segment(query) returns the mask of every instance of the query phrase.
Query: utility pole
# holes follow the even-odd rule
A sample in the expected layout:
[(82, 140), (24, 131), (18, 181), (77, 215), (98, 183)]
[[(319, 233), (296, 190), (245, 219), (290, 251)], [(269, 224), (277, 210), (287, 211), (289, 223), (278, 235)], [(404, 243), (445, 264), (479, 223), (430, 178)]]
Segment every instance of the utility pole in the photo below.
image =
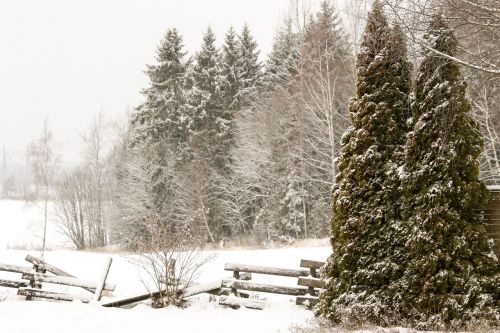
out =
[(3, 146), (3, 152), (2, 150), (3, 156), (2, 161), (1, 180), (0, 178), (1, 184), (0, 183), (1, 190), (0, 195), (2, 198), (5, 197), (6, 193), (5, 184), (6, 186), (7, 174), (7, 163), (6, 148), (4, 144)]

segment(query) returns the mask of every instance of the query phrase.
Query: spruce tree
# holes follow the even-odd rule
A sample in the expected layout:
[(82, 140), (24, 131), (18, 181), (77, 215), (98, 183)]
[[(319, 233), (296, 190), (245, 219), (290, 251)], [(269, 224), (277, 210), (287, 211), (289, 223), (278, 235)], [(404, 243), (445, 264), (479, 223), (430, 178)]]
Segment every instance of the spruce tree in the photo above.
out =
[(236, 110), (239, 108), (238, 97), (240, 86), (240, 71), (238, 66), (239, 64), (239, 46), (238, 37), (233, 27), (230, 27), (225, 37), (224, 43), (222, 47), (221, 62), (221, 69), (223, 108), (227, 110)]
[(220, 57), (218, 49), (215, 46), (215, 35), (209, 27), (203, 38), (203, 42), (200, 51), (196, 53), (193, 64), (190, 69), (188, 75), (189, 85), (188, 99), (190, 119), (190, 133), (192, 146), (198, 146), (199, 152), (212, 159), (218, 161), (217, 163), (220, 168), (224, 167), (228, 145), (232, 135), (231, 126), (231, 121), (232, 115), (230, 110), (224, 110), (223, 105)]
[(238, 64), (239, 78), (241, 85), (239, 88), (238, 98), (241, 105), (248, 105), (257, 92), (262, 83), (261, 80), (262, 73), (261, 72), (262, 65), (258, 59), (259, 53), (256, 42), (252, 36), (249, 28), (247, 24), (245, 24), (239, 37), (239, 59)]
[(144, 142), (157, 142), (162, 139), (168, 138), (177, 141), (182, 140), (185, 135), (185, 129), (187, 125), (183, 123), (182, 113), (185, 100), (183, 84), (186, 67), (185, 63), (183, 59), (186, 54), (183, 50), (183, 45), (182, 38), (175, 28), (168, 30), (160, 44), (157, 51), (157, 64), (148, 66), (146, 73), (150, 81), (150, 86), (142, 91), (146, 99), (146, 101), (138, 107), (133, 115), (132, 122), (134, 130), (133, 144)]
[(406, 58), (404, 42), (398, 33), (389, 28), (382, 6), (377, 0), (369, 14), (357, 62), (358, 73), (356, 95), (349, 107), (352, 124), (344, 133), (341, 150), (337, 165), (339, 171), (333, 193), (333, 217), (331, 223), (332, 234), (331, 241), (333, 252), (323, 270), (326, 287), (320, 298), (320, 304), (317, 313), (336, 323), (349, 320), (379, 324), (397, 323), (399, 315), (399, 287), (397, 283), (403, 274), (404, 266), (400, 265), (404, 258), (404, 238), (397, 234), (403, 226), (399, 214), (398, 157), (405, 131), (406, 113), (410, 82), (410, 68)]
[(232, 140), (232, 111), (224, 109), (221, 76), (221, 58), (218, 50), (215, 46), (215, 35), (209, 27), (203, 38), (201, 49), (194, 57), (193, 63), (188, 72), (188, 98), (190, 125), (189, 129), (190, 133), (188, 158), (196, 167), (189, 170), (194, 173), (191, 178), (196, 179), (199, 175), (203, 175), (198, 188), (197, 201), (201, 203), (202, 217), (195, 223), (199, 223), (200, 231), (205, 232), (211, 242), (216, 242), (218, 237), (221, 236), (223, 227), (220, 206), (217, 201), (216, 179), (221, 175), (225, 175), (230, 165), (229, 150)]
[(299, 48), (299, 41), (298, 34), (293, 32), (291, 19), (287, 19), (279, 28), (274, 38), (272, 49), (266, 62), (265, 67), (265, 72), (263, 75), (263, 84), (268, 92), (281, 87), (287, 87), (293, 80), (297, 74), (298, 70)]
[(415, 100), (413, 104), (413, 131), (408, 135), (405, 154), (405, 217), (408, 221), (409, 234), (407, 244), (411, 256), (403, 281), (407, 289), (404, 300), (408, 304), (407, 315), (417, 328), (459, 328), (476, 320), (485, 319), (497, 324), (500, 318), (500, 283), (499, 264), (486, 233), (485, 222), (481, 212), (487, 203), (488, 193), (484, 183), (478, 179), (479, 169), (478, 160), (483, 144), (478, 125), (470, 116), (471, 105), (466, 96), (466, 86), (458, 65), (438, 53), (455, 56), (457, 52), (458, 41), (442, 17), (434, 17), (425, 36), (427, 43), (424, 58), (418, 70), (415, 88)]

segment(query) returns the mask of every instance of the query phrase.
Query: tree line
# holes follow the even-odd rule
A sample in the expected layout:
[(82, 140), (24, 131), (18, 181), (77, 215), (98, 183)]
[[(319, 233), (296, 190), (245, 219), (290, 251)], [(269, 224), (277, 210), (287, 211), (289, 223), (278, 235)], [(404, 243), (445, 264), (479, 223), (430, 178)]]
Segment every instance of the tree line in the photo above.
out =
[(222, 239), (263, 244), (274, 242), (289, 242), (299, 238), (327, 236), (329, 231), (330, 193), (336, 171), (334, 159), (340, 144), (340, 137), (348, 123), (346, 108), (353, 85), (353, 56), (346, 35), (331, 1), (323, 1), (319, 11), (300, 26), (290, 17), (284, 20), (276, 34), (272, 52), (264, 63), (260, 62), (258, 47), (247, 25), (238, 33), (232, 28), (228, 29), (221, 47), (216, 48), (214, 32), (209, 28), (204, 35), (200, 50), (190, 57), (184, 52), (181, 34), (174, 28), (167, 31), (157, 50), (157, 63), (146, 68), (151, 83), (143, 91), (146, 100), (133, 112), (118, 171), (116, 234), (132, 246), (136, 239), (147, 239), (151, 230), (179, 227), (187, 228), (212, 243), (219, 243)]
[[(85, 148), (85, 164), (70, 171), (51, 172), (50, 190), (45, 191), (42, 178), (30, 189), (58, 206), (57, 215), (63, 230), (78, 248), (99, 247), (113, 242), (133, 248), (137, 240), (147, 240), (151, 232), (180, 226), (211, 244), (226, 240), (240, 243), (292, 242), (296, 239), (328, 236), (330, 231), (331, 191), (340, 170), (336, 159), (341, 152), (343, 134), (351, 123), (348, 109), (349, 101), (354, 95), (357, 70), (354, 55), (365, 48), (357, 37), (364, 22), (369, 1), (359, 0), (348, 2), (348, 20), (342, 24), (333, 1), (321, 1), (318, 12), (313, 12), (292, 0), (289, 12), (276, 31), (272, 50), (264, 61), (248, 26), (238, 31), (230, 27), (219, 48), (213, 30), (206, 31), (199, 51), (191, 55), (184, 50), (181, 33), (173, 28), (168, 30), (158, 46), (156, 62), (145, 69), (150, 82), (143, 90), (144, 102), (129, 113), (130, 117), (113, 131), (105, 119), (98, 117), (82, 137)], [(470, 85), (466, 91), (471, 100), (471, 111), (486, 142), (480, 157), (480, 177), (490, 184), (497, 183), (500, 173), (498, 128), (499, 119), (496, 112), (498, 80), (490, 67), (477, 69), (479, 62), (496, 65), (499, 44), (495, 42), (497, 25), (483, 21), (495, 13), (495, 1), (485, 7), (471, 0), (466, 10), (479, 19), (468, 23), (464, 7), (451, 0), (425, 1), (426, 7), (418, 0), (403, 2), (384, 0), (384, 4), (401, 31), (400, 38), (408, 41), (408, 62), (416, 66), (422, 61), (424, 34), (421, 27), (438, 11), (444, 14), (460, 42), (455, 58), (474, 65), (461, 67)], [(36, 170), (37, 157), (35, 142), (30, 149), (32, 170)], [(485, 42), (473, 44), (473, 39)], [(484, 29), (473, 28), (484, 24)]]

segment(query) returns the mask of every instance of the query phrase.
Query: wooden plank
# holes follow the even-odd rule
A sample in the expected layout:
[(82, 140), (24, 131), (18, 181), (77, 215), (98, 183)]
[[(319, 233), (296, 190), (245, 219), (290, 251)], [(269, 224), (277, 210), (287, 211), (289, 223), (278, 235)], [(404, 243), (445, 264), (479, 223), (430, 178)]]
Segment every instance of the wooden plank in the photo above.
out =
[(250, 299), (239, 298), (234, 296), (222, 296), (219, 300), (219, 304), (222, 305), (230, 307), (234, 309), (237, 309), (243, 306), (247, 308), (254, 309), (263, 310), (265, 306), (265, 302), (260, 300)]
[(218, 288), (220, 289), (216, 289), (208, 291), (206, 292), (209, 294), (219, 296), (229, 296), (231, 293), (231, 289), (227, 288)]
[(28, 287), (29, 285), (30, 284), (26, 281), (17, 281), (4, 279), (0, 279), (0, 286), (2, 287), (11, 288), (15, 288)]
[(252, 273), (248, 272), (242, 272), (238, 274), (238, 278), (236, 279), (247, 281), (252, 279)]
[[(23, 279), (31, 280), (35, 280), (41, 282), (70, 286), (83, 288), (87, 290), (91, 290), (95, 291), (97, 286), (97, 282), (91, 281), (75, 278), (60, 276), (55, 276), (47, 275), (39, 273), (26, 273), (22, 275)], [(115, 284), (106, 283), (104, 290), (111, 291), (115, 289)]]
[(105, 286), (106, 280), (109, 273), (110, 267), (112, 263), (112, 259), (113, 258), (109, 257), (106, 260), (104, 270), (103, 270), (101, 278), (98, 283), (97, 286), (93, 299), (96, 302), (100, 300), (102, 292)]
[(311, 260), (301, 259), (300, 263), (300, 267), (318, 269), (325, 265), (325, 262), (319, 261), (315, 261)]
[[(28, 254), (25, 260), (31, 263), (36, 266), (43, 267), (48, 271), (56, 275), (61, 276), (76, 278), (77, 277), (59, 268), (44, 261), (40, 258), (35, 257)], [(96, 289), (88, 288), (83, 288), (90, 292), (94, 293)]]
[(157, 298), (161, 296), (163, 294), (167, 292), (167, 291), (168, 290), (164, 289), (162, 291), (158, 291), (151, 293), (150, 292), (122, 298), (119, 298), (104, 302), (101, 303), (101, 306), (106, 307), (120, 307), (139, 302), (153, 298)]
[(211, 291), (214, 291), (218, 289), (221, 289), (222, 284), (222, 280), (216, 280), (211, 282), (207, 283), (190, 286), (183, 290), (181, 298), (182, 297), (183, 298), (203, 293), (207, 293)]
[(306, 296), (297, 296), (296, 300), (296, 304), (299, 305), (304, 305), (308, 307), (309, 308), (319, 303), (319, 299), (318, 297)]
[(25, 260), (39, 267), (43, 268), (52, 273), (56, 275), (63, 276), (72, 277), (76, 277), (69, 273), (62, 270), (44, 261), (40, 258), (35, 257), (28, 254)]
[(298, 285), (302, 286), (318, 288), (324, 288), (324, 285), (321, 279), (315, 278), (303, 277), (299, 277), (298, 280)]
[(61, 301), (73, 301), (78, 300), (84, 303), (89, 303), (91, 299), (88, 297), (77, 295), (73, 295), (54, 292), (48, 291), (32, 288), (19, 288), (17, 294), (22, 296), (31, 297), (43, 298)]
[(270, 267), (265, 266), (245, 265), (230, 263), (226, 263), (223, 270), (229, 271), (246, 272), (260, 274), (273, 275), (293, 277), (305, 276), (309, 276), (309, 270), (299, 269), (290, 269)]
[(222, 280), (222, 287), (229, 288), (240, 289), (250, 291), (270, 293), (297, 296), (302, 295), (306, 295), (308, 291), (308, 288), (296, 287), (288, 287), (272, 285), (264, 284), (260, 284), (243, 281), (235, 280)]
[(0, 271), (4, 271), (18, 273), (28, 273), (33, 272), (33, 268), (7, 264), (1, 264), (0, 262)]
[(500, 208), (500, 200), (492, 200), (486, 205), (486, 209), (489, 210), (499, 210)]

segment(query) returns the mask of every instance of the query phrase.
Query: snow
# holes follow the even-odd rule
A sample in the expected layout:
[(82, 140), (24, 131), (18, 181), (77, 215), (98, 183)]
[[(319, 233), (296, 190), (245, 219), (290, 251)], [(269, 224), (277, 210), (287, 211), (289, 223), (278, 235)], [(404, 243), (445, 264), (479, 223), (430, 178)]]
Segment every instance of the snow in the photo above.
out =
[[(15, 296), (15, 290), (0, 289), (3, 293), (0, 299), (7, 299), (0, 303), (0, 319), (2, 331), (7, 332), (82, 332), (138, 332), (151, 329), (163, 329), (178, 332), (235, 332), (287, 332), (291, 325), (302, 324), (314, 317), (312, 312), (301, 306), (295, 305), (295, 297), (260, 293), (251, 293), (253, 297), (266, 300), (266, 305), (263, 311), (242, 308), (238, 310), (234, 310), (220, 306), (217, 302), (209, 302), (209, 295), (203, 294), (190, 297), (188, 307), (183, 309), (174, 307), (162, 309), (153, 309), (143, 303), (131, 309), (104, 308), (96, 304), (66, 303), (58, 303), (45, 301), (25, 302)], [(309, 247), (262, 250), (227, 250), (215, 251), (216, 259), (207, 266), (198, 281), (206, 282), (229, 277), (232, 273), (223, 270), (224, 263), (231, 262), (291, 268), (298, 268), (301, 258), (316, 260), (325, 260), (331, 249), (327, 247)], [(96, 280), (100, 275), (107, 253), (78, 252), (68, 250), (48, 251), (45, 255), (47, 261), (83, 279)], [(129, 262), (126, 255), (112, 253), (113, 261), (107, 282), (116, 283), (116, 288), (112, 296), (126, 296), (145, 291), (141, 281), (144, 277), (136, 266)], [(27, 265), (23, 260), (28, 253), (37, 255), (36, 251), (0, 250), (0, 263)], [(257, 282), (293, 286), (297, 286), (297, 279), (284, 277), (253, 274), (252, 281)], [(80, 289), (58, 286), (50, 286), (46, 284), (44, 288), (72, 293), (87, 293)], [(0, 272), (0, 278), (19, 279), (21, 274)]]
[[(28, 249), (40, 247), (42, 242), (43, 228), (43, 217), (41, 208), (41, 204), (33, 203), (17, 200), (0, 200), (0, 249), (5, 248), (28, 248)], [(47, 247), (52, 248), (71, 247), (65, 236), (60, 233), (56, 222), (49, 209), (49, 215), (47, 229)]]
[[(302, 306), (295, 305), (295, 297), (251, 292), (251, 297), (265, 300), (265, 310), (254, 310), (243, 308), (236, 310), (224, 307), (209, 299), (209, 295), (203, 294), (190, 297), (187, 308), (168, 307), (163, 309), (154, 309), (142, 303), (130, 309), (104, 308), (97, 304), (84, 304), (77, 302), (24, 301), (22, 297), (16, 296), (16, 289), (0, 288), (0, 332), (74, 333), (85, 332), (141, 332), (152, 331), (195, 332), (288, 332), (291, 326), (305, 324), (313, 318), (313, 313)], [(143, 281), (147, 281), (147, 276), (130, 261), (131, 254), (110, 252), (105, 253), (73, 251), (68, 249), (47, 250), (44, 257), (48, 262), (82, 279), (95, 281), (100, 277), (107, 257), (111, 256), (113, 260), (107, 281), (117, 285), (112, 295), (104, 294), (103, 301), (113, 297), (131, 296), (146, 291)], [(25, 260), (27, 254), (41, 256), (38, 251), (29, 249), (40, 245), (41, 215), (36, 206), (20, 201), (0, 201), (0, 263), (30, 267)], [(288, 268), (299, 268), (300, 259), (325, 261), (331, 250), (328, 245), (315, 246), (313, 241), (313, 246), (275, 249), (231, 250), (207, 251), (217, 256), (203, 270), (196, 282), (202, 283), (231, 277), (232, 273), (224, 270), (224, 266), (227, 262)], [(297, 286), (297, 278), (253, 274), (252, 282), (290, 286)], [(58, 231), (54, 220), (50, 217), (48, 225), (48, 248), (57, 249), (66, 241)], [(43, 289), (74, 294), (89, 295), (84, 289), (56, 285), (44, 284)], [(18, 273), (0, 272), (0, 279), (20, 280), (22, 275)], [(28, 248), (19, 251), (13, 248)]]

